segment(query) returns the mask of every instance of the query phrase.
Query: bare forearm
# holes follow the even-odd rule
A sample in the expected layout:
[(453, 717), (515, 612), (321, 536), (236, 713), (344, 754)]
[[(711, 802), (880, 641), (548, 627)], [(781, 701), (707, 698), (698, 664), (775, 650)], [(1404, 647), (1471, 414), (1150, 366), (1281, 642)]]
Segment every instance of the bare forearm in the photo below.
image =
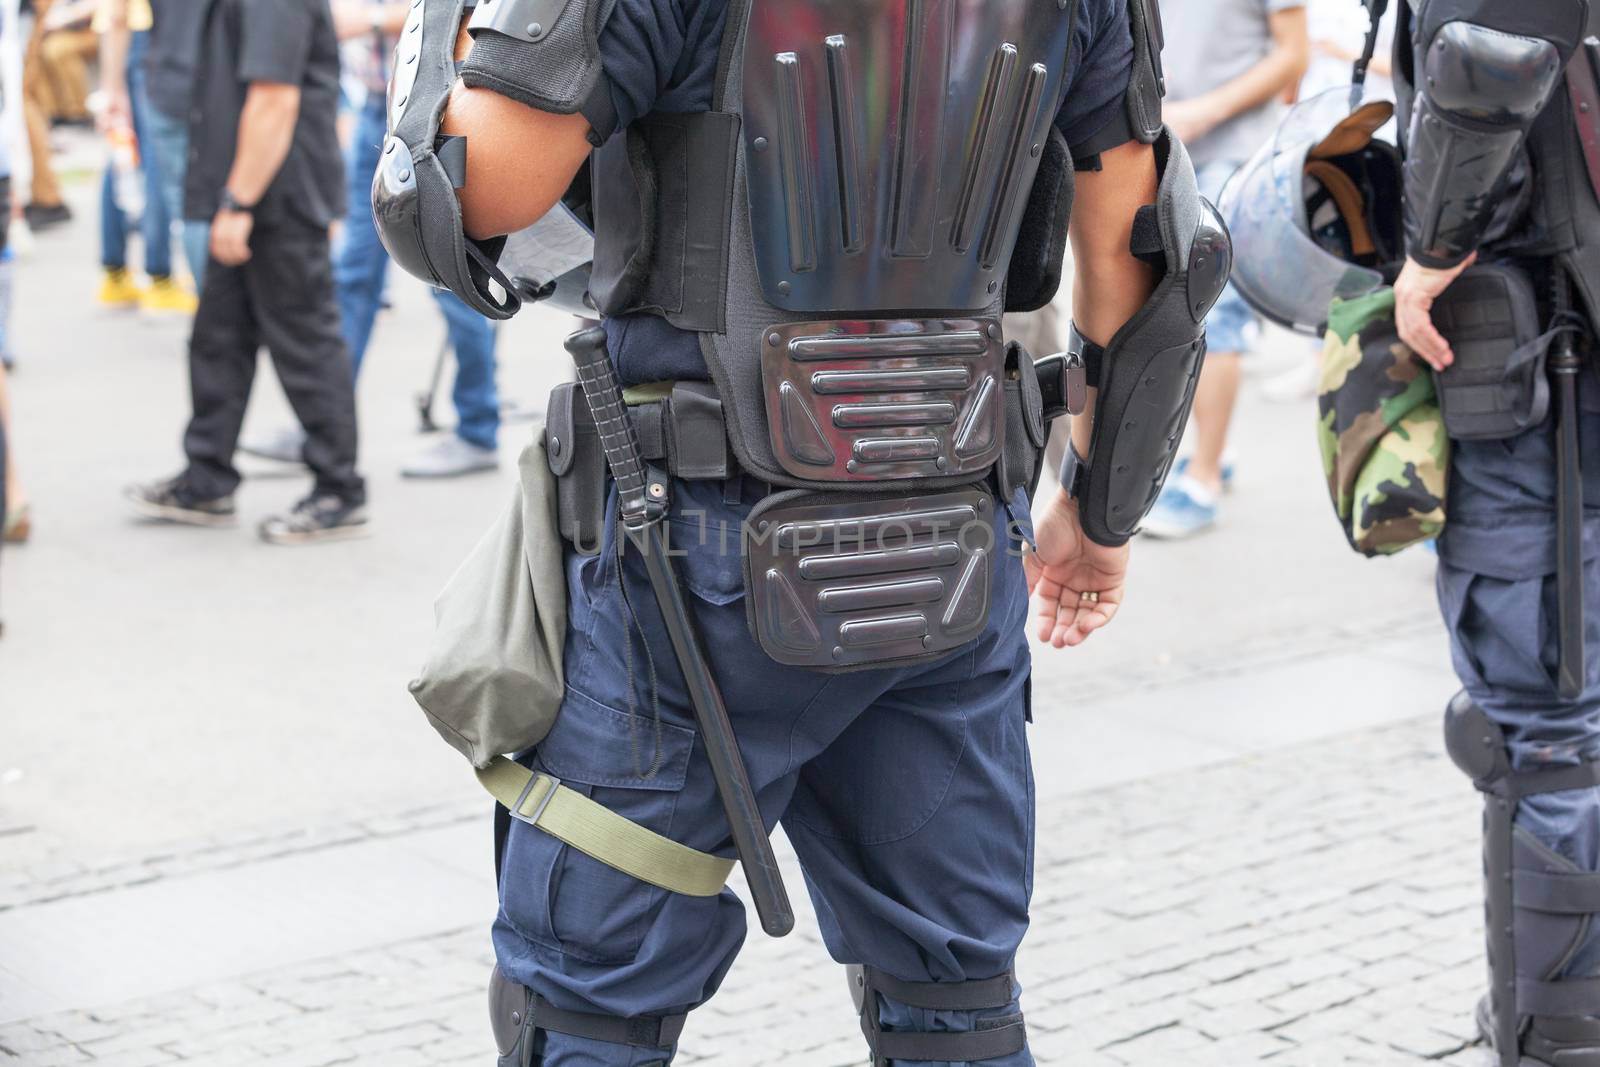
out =
[[(1086, 339), (1103, 347), (1145, 305), (1158, 282), (1154, 269), (1130, 254), (1129, 243), (1135, 217), (1140, 207), (1155, 202), (1158, 180), (1154, 150), (1149, 146), (1131, 143), (1103, 154), (1103, 170), (1078, 175), (1078, 201), (1071, 232), (1074, 255), (1073, 317), (1076, 327)], [(1072, 436), (1080, 454), (1087, 455), (1093, 420), (1081, 417), (1073, 421)]]
[(127, 85), (127, 59), (131, 37), (128, 20), (127, 0), (113, 0), (108, 6), (109, 25), (100, 40), (100, 78), (102, 91), (110, 97), (116, 97), (125, 93)]
[(1276, 99), (1300, 81), (1306, 69), (1308, 58), (1306, 49), (1290, 45), (1279, 45), (1258, 63), (1243, 74), (1197, 99), (1214, 118), (1214, 126), (1256, 109)]
[(227, 188), (241, 203), (254, 204), (265, 194), (286, 158), (291, 146), (300, 108), (300, 90), (295, 86), (255, 83), (249, 89), (239, 122), (235, 158), (227, 180)]

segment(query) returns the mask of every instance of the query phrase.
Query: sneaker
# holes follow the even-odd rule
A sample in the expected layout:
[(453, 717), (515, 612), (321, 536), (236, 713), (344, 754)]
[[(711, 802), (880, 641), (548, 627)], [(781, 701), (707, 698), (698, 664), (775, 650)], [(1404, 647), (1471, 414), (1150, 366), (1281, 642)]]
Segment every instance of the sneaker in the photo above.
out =
[(1297, 362), (1296, 366), (1264, 382), (1261, 388), (1262, 396), (1273, 403), (1298, 403), (1316, 398), (1320, 376), (1320, 368), (1316, 359), (1304, 358)]
[(289, 514), (269, 517), (260, 524), (257, 531), (265, 542), (282, 545), (295, 545), (365, 536), (368, 530), (369, 520), (364, 504), (352, 504), (333, 493), (314, 493), (297, 503)]
[(181, 474), (175, 478), (148, 484), (128, 486), (124, 493), (136, 512), (148, 518), (203, 527), (225, 527), (235, 525), (236, 511), (232, 494), (216, 497), (204, 497), (196, 493)]
[(153, 276), (148, 287), (140, 296), (139, 302), (142, 312), (158, 315), (194, 315), (198, 306), (198, 297), (169, 276)]
[(498, 450), (471, 444), (452, 432), (415, 456), (401, 468), (402, 476), (410, 478), (447, 478), (496, 469), (499, 463)]
[(31, 230), (38, 231), (70, 221), (73, 217), (73, 213), (65, 204), (43, 205), (30, 203), (23, 208), (24, 219)]
[[(1221, 490), (1225, 493), (1231, 492), (1234, 486), (1236, 471), (1236, 462), (1225, 453), (1220, 469), (1221, 485)], [(1179, 459), (1175, 465), (1172, 473), (1174, 478), (1184, 477), (1189, 469), (1190, 457), (1184, 456)]]
[(1158, 539), (1180, 539), (1189, 537), (1214, 527), (1218, 520), (1219, 507), (1214, 495), (1191, 478), (1181, 476), (1172, 480), (1164, 489), (1152, 510), (1143, 523), (1143, 532)]
[(105, 268), (102, 282), (98, 294), (98, 302), (103, 306), (120, 308), (138, 306), (143, 294), (125, 268)]
[(303, 464), (303, 454), (307, 438), (302, 428), (294, 426), (262, 434), (245, 436), (238, 443), (238, 451), (259, 458), (293, 464)]
[(3, 528), (0, 532), (0, 541), (10, 544), (24, 544), (31, 538), (31, 508), (26, 502), (17, 507), (7, 511)]

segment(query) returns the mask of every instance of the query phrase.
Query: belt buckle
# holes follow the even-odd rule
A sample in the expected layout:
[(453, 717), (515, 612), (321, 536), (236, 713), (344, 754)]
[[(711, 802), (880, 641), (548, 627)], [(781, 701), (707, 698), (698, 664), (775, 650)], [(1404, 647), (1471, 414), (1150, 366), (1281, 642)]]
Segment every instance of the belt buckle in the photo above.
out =
[[(532, 772), (529, 781), (523, 789), (510, 813), (513, 818), (537, 828), (539, 819), (548, 807), (551, 801), (562, 784), (561, 778), (540, 772)], [(534, 788), (542, 780), (550, 781), (550, 787), (532, 814), (522, 814), (522, 808)]]

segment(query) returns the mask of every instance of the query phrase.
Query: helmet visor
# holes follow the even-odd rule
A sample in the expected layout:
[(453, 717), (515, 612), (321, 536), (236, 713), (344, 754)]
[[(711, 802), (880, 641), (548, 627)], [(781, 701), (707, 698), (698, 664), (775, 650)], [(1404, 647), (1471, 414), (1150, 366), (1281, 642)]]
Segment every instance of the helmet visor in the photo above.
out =
[(1309, 154), (1351, 115), (1347, 89), (1336, 89), (1301, 103), (1287, 116), (1276, 136), (1233, 176), (1222, 193), (1220, 208), (1234, 240), (1235, 262), (1232, 281), (1242, 298), (1256, 311), (1275, 323), (1303, 332), (1317, 333), (1325, 326), (1331, 301), (1369, 294), (1383, 284), (1382, 272), (1338, 258), (1311, 237), (1306, 207), (1307, 189), (1306, 161)]

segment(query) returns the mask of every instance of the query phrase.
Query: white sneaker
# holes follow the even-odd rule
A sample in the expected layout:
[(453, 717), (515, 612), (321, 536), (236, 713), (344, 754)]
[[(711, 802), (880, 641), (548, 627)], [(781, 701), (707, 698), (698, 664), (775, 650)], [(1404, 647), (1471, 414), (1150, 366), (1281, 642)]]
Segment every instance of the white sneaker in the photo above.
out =
[(1271, 378), (1261, 385), (1262, 396), (1273, 403), (1298, 403), (1316, 398), (1320, 376), (1320, 368), (1316, 359), (1304, 359), (1295, 367)]
[(498, 451), (494, 449), (481, 447), (466, 441), (453, 433), (449, 433), (414, 457), (400, 468), (402, 476), (410, 478), (447, 478), (496, 469), (499, 464)]
[(303, 455), (307, 437), (303, 429), (295, 426), (265, 433), (243, 436), (237, 446), (239, 451), (255, 457), (285, 463), (300, 464), (304, 462)]

